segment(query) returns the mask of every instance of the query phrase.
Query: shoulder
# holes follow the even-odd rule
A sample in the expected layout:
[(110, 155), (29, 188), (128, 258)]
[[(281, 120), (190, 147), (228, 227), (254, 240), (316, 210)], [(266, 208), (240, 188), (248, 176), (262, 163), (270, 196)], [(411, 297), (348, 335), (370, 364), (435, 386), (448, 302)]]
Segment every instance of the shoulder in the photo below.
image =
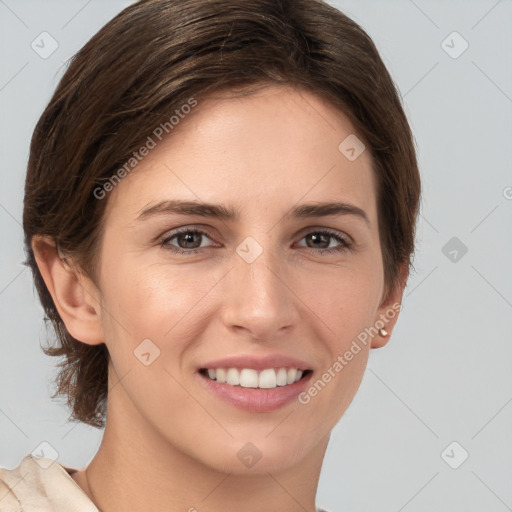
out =
[(72, 512), (98, 512), (96, 507), (71, 477), (67, 470), (74, 472), (72, 468), (66, 468), (50, 458), (37, 458), (28, 453), (16, 468), (12, 469), (0, 468), (0, 512), (57, 512), (61, 511)]

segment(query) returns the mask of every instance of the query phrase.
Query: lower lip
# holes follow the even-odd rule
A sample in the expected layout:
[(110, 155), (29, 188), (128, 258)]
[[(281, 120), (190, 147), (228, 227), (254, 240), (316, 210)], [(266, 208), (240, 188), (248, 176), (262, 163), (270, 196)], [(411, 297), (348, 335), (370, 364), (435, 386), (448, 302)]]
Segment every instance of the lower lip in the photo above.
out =
[(222, 400), (240, 409), (252, 412), (270, 412), (279, 409), (293, 401), (303, 391), (311, 377), (312, 373), (307, 374), (305, 377), (292, 384), (269, 389), (253, 388), (246, 388), (218, 382), (198, 373), (200, 379), (209, 391)]

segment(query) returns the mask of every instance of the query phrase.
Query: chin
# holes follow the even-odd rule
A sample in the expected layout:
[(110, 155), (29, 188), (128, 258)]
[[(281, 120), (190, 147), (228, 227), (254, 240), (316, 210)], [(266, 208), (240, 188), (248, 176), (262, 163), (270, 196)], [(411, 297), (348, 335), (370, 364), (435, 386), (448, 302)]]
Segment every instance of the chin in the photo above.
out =
[(268, 432), (248, 437), (246, 442), (233, 439), (223, 445), (219, 443), (210, 451), (208, 460), (205, 460), (204, 453), (202, 458), (205, 464), (221, 472), (239, 475), (252, 475), (282, 472), (292, 467), (301, 461), (306, 454), (305, 449), (306, 443), (299, 440), (293, 441), (287, 436), (278, 436), (274, 439), (269, 439)]

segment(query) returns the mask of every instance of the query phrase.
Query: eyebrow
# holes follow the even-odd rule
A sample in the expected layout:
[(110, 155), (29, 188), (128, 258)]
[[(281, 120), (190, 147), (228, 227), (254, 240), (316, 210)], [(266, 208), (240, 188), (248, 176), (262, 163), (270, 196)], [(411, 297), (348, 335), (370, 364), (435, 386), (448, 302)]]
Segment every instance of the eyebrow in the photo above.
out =
[[(240, 209), (225, 206), (220, 204), (207, 203), (194, 201), (172, 200), (167, 200), (144, 208), (136, 220), (144, 220), (157, 215), (179, 214), (204, 217), (215, 218), (222, 220), (236, 220), (240, 218)], [(364, 220), (367, 225), (371, 225), (370, 221), (364, 210), (352, 204), (341, 202), (327, 202), (323, 203), (309, 203), (293, 207), (284, 217), (287, 218), (310, 218), (328, 216), (337, 216), (352, 215)]]

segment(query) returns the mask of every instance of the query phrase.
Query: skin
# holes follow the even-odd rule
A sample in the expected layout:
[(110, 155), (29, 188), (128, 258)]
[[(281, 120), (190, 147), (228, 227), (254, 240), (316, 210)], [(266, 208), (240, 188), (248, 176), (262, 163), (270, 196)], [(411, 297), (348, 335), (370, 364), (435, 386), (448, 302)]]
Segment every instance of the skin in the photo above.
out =
[[(351, 162), (337, 148), (354, 130), (347, 117), (314, 94), (282, 86), (272, 86), (242, 98), (215, 97), (202, 102), (104, 200), (108, 200), (97, 283), (70, 268), (71, 263), (58, 258), (52, 241), (38, 236), (33, 241), (37, 262), (66, 327), (75, 338), (89, 344), (105, 343), (110, 353), (108, 419), (101, 447), (89, 466), (71, 476), (99, 508), (107, 512), (145, 510), (229, 512), (270, 510), (313, 512), (320, 470), (331, 432), (359, 388), (371, 348), (383, 347), (390, 337), (375, 336), (306, 406), (295, 401), (271, 413), (244, 412), (215, 398), (200, 385), (197, 369), (204, 362), (234, 354), (284, 354), (307, 361), (313, 370), (313, 383), (346, 351), (361, 332), (372, 325), (402, 297), (403, 285), (396, 288), (384, 299), (384, 274), (378, 229), (375, 181), (368, 149)], [(142, 209), (169, 198), (213, 202), (240, 209), (238, 221), (169, 213), (137, 221)], [(283, 216), (298, 203), (347, 202), (365, 211), (369, 224), (355, 214), (287, 219)], [(207, 230), (211, 235), (181, 241), (181, 248), (202, 246), (197, 254), (175, 254), (154, 239), (182, 226)], [(323, 244), (306, 235), (325, 227), (353, 240), (353, 249), (328, 254), (325, 247), (340, 247), (340, 242), (328, 236)], [(251, 264), (236, 254), (237, 246), (250, 235), (264, 250)], [(147, 338), (160, 349), (160, 356), (146, 367), (133, 352)], [(252, 468), (245, 467), (236, 454), (250, 440), (263, 456)], [(176, 237), (166, 244), (180, 249), (180, 239)], [(384, 326), (391, 333), (398, 314)]]

